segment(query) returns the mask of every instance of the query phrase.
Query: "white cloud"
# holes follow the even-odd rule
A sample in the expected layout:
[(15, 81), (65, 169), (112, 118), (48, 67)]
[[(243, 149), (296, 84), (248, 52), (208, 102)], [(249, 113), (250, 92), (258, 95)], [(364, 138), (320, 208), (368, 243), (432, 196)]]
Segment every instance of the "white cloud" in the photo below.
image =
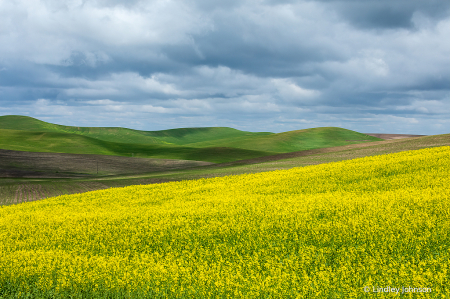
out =
[(450, 114), (450, 101), (445, 102), (441, 101), (433, 100), (413, 99), (409, 105), (399, 105), (394, 107), (395, 110), (400, 111), (404, 111), (412, 113), (429, 114), (437, 114), (435, 115), (444, 114)]
[(299, 86), (288, 79), (272, 79), (271, 82), (274, 86), (283, 99), (286, 99), (291, 101), (304, 102), (309, 102), (313, 99), (318, 97), (320, 95), (320, 91), (310, 89), (306, 89)]
[(69, 116), (73, 115), (73, 111), (72, 111), (71, 107), (63, 105), (54, 105), (50, 100), (41, 98), (41, 99), (36, 100), (34, 104), (30, 106), (28, 110), (30, 111), (32, 115), (45, 116)]
[(85, 103), (93, 105), (111, 105), (115, 104), (115, 102), (108, 99), (101, 99), (99, 100), (95, 100), (85, 101)]
[(162, 107), (156, 107), (152, 105), (143, 105), (138, 108), (141, 112), (159, 113), (169, 113), (170, 110), (166, 108)]

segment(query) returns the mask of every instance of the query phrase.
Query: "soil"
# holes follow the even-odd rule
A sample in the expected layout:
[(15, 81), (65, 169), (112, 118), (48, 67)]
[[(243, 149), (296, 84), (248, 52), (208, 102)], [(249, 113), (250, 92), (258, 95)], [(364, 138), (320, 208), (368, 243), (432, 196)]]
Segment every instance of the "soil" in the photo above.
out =
[(209, 165), (214, 163), (199, 161), (164, 159), (138, 158), (100, 155), (65, 154), (59, 153), (46, 153), (28, 152), (5, 150), (0, 149), (0, 177), (19, 178), (76, 178), (91, 177), (107, 175), (116, 175), (131, 174), (148, 173), (156, 171), (179, 169)]
[(392, 134), (374, 133), (364, 133), (364, 134), (375, 137), (380, 138), (386, 140), (399, 139), (415, 137), (420, 137), (429, 136), (427, 135), (420, 135), (402, 134)]

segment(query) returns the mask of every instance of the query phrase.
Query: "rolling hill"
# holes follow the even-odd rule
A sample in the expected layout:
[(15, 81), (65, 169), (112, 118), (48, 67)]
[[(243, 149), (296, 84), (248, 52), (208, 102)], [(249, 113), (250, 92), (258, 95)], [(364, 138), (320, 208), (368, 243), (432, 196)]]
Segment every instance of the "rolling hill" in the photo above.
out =
[(156, 131), (143, 131), (114, 127), (79, 127), (56, 125), (25, 116), (12, 116), (0, 116), (0, 149), (36, 152), (43, 152), (110, 155), (135, 157), (193, 160), (218, 163), (234, 161), (297, 151), (377, 141), (382, 139), (342, 128), (330, 127), (316, 128), (277, 133), (262, 132), (258, 133), (248, 132), (226, 127), (184, 128)]
[(258, 149), (263, 151), (267, 151), (279, 153), (284, 153), (318, 148), (331, 147), (364, 142), (379, 141), (382, 139), (342, 128), (332, 127), (323, 127), (291, 131), (281, 133), (266, 135), (230, 138), (193, 143), (187, 145), (194, 147), (219, 146), (225, 146), (246, 149)]
[(0, 129), (0, 149), (21, 151), (85, 154), (109, 155), (148, 158), (177, 159), (186, 160), (204, 161), (218, 163), (259, 157), (275, 154), (270, 152), (224, 147), (212, 147), (198, 148), (174, 145), (123, 143), (106, 141), (75, 134), (47, 132), (37, 132), (16, 130)]
[(117, 127), (81, 127), (57, 125), (26, 116), (10, 115), (5, 116), (0, 116), (0, 129), (6, 129), (38, 132), (67, 133), (80, 135), (106, 141), (125, 143), (154, 144), (162, 144), (185, 145), (192, 143), (217, 140), (229, 138), (233, 139), (238, 137), (247, 138), (253, 136), (262, 136), (274, 134), (267, 132), (258, 132), (258, 133), (242, 131), (236, 129), (223, 127), (191, 128), (185, 128), (156, 131), (143, 131)]

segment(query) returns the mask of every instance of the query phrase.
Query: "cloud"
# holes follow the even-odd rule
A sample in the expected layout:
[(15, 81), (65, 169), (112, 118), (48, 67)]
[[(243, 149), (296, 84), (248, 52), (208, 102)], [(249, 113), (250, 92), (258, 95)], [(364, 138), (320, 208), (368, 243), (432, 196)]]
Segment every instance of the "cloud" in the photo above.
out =
[(38, 99), (30, 108), (28, 113), (33, 114), (39, 116), (69, 116), (73, 115), (73, 113), (70, 108), (64, 105), (52, 104), (50, 100), (46, 99)]
[(95, 100), (85, 101), (85, 103), (93, 105), (110, 105), (116, 103), (108, 99), (101, 99), (99, 100)]
[(447, 1), (391, 0), (252, 1), (156, 0), (149, 1), (93, 0), (56, 1), (52, 0), (16, 1), (0, 1), (0, 114), (24, 114), (46, 117), (50, 121), (89, 125), (136, 126), (149, 130), (191, 126), (233, 126), (240, 129), (275, 131), (304, 128), (310, 126), (340, 126), (366, 132), (376, 128), (379, 132), (436, 134), (448, 132), (450, 113), (450, 59), (450, 5)]
[(311, 104), (316, 99), (320, 96), (320, 91), (316, 90), (303, 88), (299, 86), (290, 80), (288, 79), (272, 79), (271, 82), (276, 89), (280, 98), (284, 101), (299, 103), (306, 104)]
[(346, 0), (342, 1), (338, 0), (321, 0), (326, 3), (340, 14), (342, 18), (354, 26), (368, 30), (397, 29), (401, 28), (410, 29), (414, 28), (414, 17), (419, 13), (437, 21), (447, 18), (449, 14), (450, 5), (447, 1), (433, 0), (428, 1), (414, 0), (398, 0), (394, 1), (388, 0), (364, 0), (360, 1)]

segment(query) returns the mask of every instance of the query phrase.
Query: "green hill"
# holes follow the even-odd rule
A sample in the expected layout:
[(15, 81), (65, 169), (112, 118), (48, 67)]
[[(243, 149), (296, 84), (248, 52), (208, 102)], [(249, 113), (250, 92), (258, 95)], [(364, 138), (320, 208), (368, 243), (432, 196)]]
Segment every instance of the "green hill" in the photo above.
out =
[(58, 125), (45, 122), (31, 117), (25, 116), (7, 115), (9, 116), (0, 116), (0, 129), (22, 130), (27, 131), (41, 132), (68, 133), (90, 137), (106, 141), (126, 143), (153, 144), (165, 144), (184, 145), (192, 143), (216, 140), (230, 138), (247, 138), (253, 136), (261, 136), (273, 134), (274, 133), (258, 133), (242, 131), (236, 129), (223, 127), (191, 128), (185, 128), (156, 131), (143, 131), (117, 127), (79, 127)]
[(275, 134), (266, 132), (258, 133), (242, 131), (231, 128), (221, 127), (191, 128), (182, 128), (158, 131), (142, 131), (116, 127), (79, 127), (56, 125), (25, 116), (0, 116), (0, 125), (1, 133), (0, 148), (14, 150), (44, 152), (95, 154), (195, 160), (213, 162), (227, 162), (264, 156), (273, 154), (337, 146), (383, 140), (372, 136), (341, 128), (327, 127), (292, 131)]
[(177, 159), (203, 161), (219, 163), (259, 157), (274, 154), (273, 152), (269, 152), (225, 147), (212, 147), (200, 148), (172, 145), (157, 145), (110, 142), (76, 134), (48, 132), (38, 132), (15, 130), (0, 129), (0, 149), (36, 152), (70, 153), (77, 154), (94, 154), (152, 158)]
[(219, 146), (225, 146), (244, 149), (256, 149), (266, 151), (281, 153), (312, 149), (345, 145), (354, 143), (358, 143), (374, 141), (381, 141), (382, 139), (342, 128), (332, 127), (323, 127), (321, 128), (315, 128), (291, 131), (275, 134), (256, 136), (248, 136), (207, 141), (188, 144), (187, 145), (194, 147)]

